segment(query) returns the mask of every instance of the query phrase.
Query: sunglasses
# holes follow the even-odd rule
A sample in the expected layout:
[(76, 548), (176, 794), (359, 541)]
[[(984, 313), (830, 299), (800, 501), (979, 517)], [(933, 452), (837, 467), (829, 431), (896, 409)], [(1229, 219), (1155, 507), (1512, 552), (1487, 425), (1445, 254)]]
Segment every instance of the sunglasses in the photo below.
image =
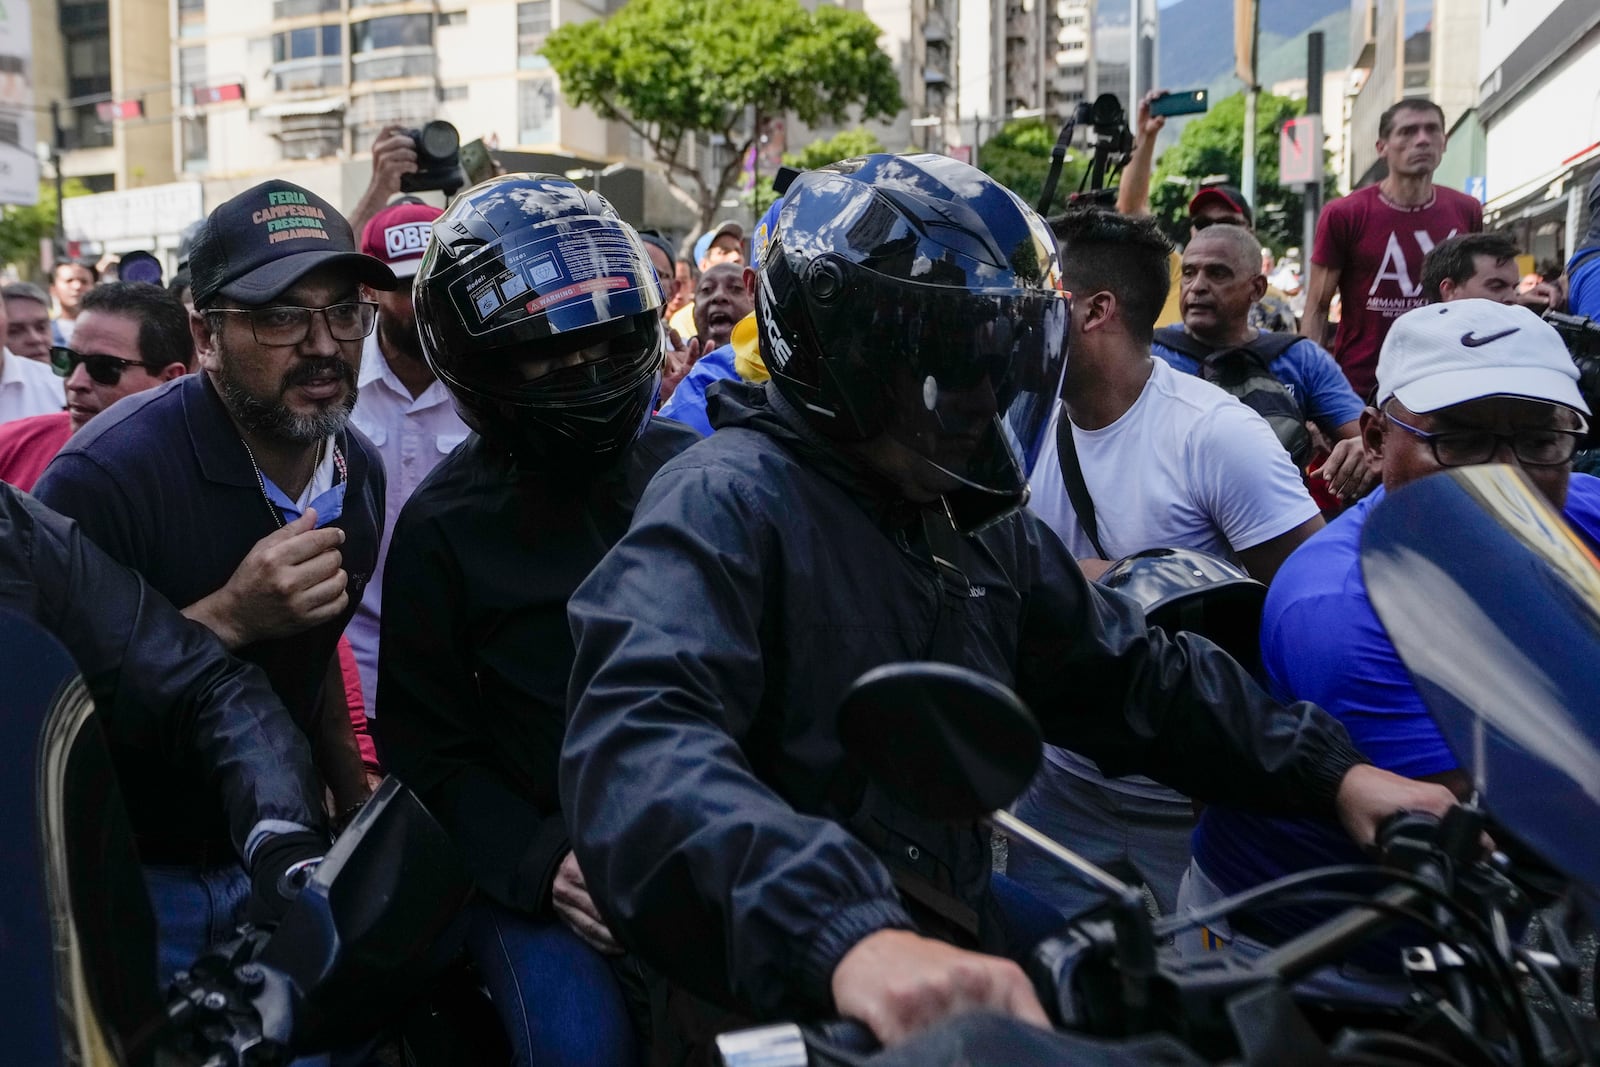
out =
[(57, 375), (63, 378), (69, 378), (79, 364), (83, 364), (92, 380), (102, 385), (113, 386), (118, 384), (124, 371), (133, 367), (141, 367), (149, 372), (159, 368), (143, 361), (129, 360), (105, 354), (91, 354), (79, 353), (67, 346), (52, 346), (49, 351), (51, 365)]

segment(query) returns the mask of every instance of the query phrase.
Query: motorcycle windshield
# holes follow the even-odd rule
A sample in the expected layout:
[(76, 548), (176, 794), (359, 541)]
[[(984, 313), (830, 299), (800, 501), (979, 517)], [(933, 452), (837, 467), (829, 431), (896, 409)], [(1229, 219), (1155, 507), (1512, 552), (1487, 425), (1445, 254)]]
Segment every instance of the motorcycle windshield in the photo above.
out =
[(1476, 784), (1482, 804), (1500, 823), (1564, 873), (1594, 891), (1600, 884), (1600, 562), (1521, 472), (1504, 465), (1453, 469), (1418, 481), (1389, 495), (1369, 516), (1362, 535), (1362, 570), (1371, 602), (1450, 748)]

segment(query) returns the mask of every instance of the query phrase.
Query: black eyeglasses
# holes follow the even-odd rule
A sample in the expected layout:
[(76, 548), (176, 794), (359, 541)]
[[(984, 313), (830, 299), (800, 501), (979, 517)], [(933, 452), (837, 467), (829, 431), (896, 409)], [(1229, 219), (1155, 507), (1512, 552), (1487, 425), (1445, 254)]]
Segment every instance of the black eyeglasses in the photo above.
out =
[(208, 309), (207, 313), (244, 315), (248, 317), (255, 340), (264, 346), (285, 347), (302, 343), (310, 333), (313, 316), (321, 313), (334, 341), (353, 341), (363, 339), (371, 333), (376, 320), (377, 304), (371, 301), (354, 301), (317, 308), (294, 306), (277, 306), (245, 309), (223, 308)]
[(62, 378), (70, 377), (77, 366), (83, 364), (92, 380), (102, 385), (117, 386), (124, 371), (134, 367), (143, 367), (149, 372), (159, 368), (145, 361), (129, 360), (105, 354), (79, 353), (67, 346), (52, 346), (49, 350), (50, 362), (55, 373)]
[(1519, 430), (1508, 434), (1484, 430), (1468, 430), (1431, 433), (1405, 423), (1385, 410), (1384, 416), (1388, 421), (1428, 443), (1436, 460), (1441, 466), (1454, 467), (1487, 463), (1492, 460), (1502, 442), (1509, 444), (1517, 459), (1526, 466), (1543, 467), (1562, 466), (1570, 461), (1587, 433), (1586, 423), (1578, 430)]

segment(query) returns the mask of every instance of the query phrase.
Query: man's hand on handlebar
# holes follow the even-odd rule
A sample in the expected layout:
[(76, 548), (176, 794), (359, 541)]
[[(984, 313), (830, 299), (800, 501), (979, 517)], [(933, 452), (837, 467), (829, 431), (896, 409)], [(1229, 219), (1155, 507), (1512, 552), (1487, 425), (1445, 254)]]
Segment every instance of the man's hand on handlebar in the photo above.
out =
[(978, 1008), (1001, 1012), (1047, 1029), (1050, 1023), (1022, 969), (1011, 961), (967, 951), (904, 930), (881, 930), (866, 937), (848, 951), (834, 970), (831, 986), (837, 1012), (865, 1023), (884, 1046), (894, 1045), (939, 1021)]
[(1406, 778), (1367, 764), (1351, 767), (1340, 784), (1336, 800), (1338, 816), (1346, 831), (1357, 844), (1364, 847), (1373, 844), (1379, 824), (1387, 817), (1399, 811), (1423, 812), (1442, 817), (1446, 811), (1457, 803), (1456, 795), (1443, 785)]

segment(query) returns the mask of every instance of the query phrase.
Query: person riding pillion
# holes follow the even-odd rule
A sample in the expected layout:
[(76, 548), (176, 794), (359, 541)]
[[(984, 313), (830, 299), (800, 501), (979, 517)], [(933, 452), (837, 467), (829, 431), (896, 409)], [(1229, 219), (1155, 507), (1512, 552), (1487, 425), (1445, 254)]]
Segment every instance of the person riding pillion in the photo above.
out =
[(638, 1045), (619, 978), (636, 974), (588, 897), (557, 797), (556, 772), (573, 651), (566, 613), (568, 597), (627, 527), (640, 491), (663, 462), (700, 438), (692, 429), (650, 415), (662, 371), (665, 338), (659, 310), (666, 298), (641, 240), (604, 199), (556, 176), (502, 175), (461, 194), (437, 221), (417, 277), (414, 304), (421, 349), (474, 433), (428, 476), (402, 509), (387, 559), (379, 650), (377, 742), (386, 765), (418, 793), (453, 836), (483, 895), (473, 905), (467, 943), (522, 1064), (634, 1064)]

